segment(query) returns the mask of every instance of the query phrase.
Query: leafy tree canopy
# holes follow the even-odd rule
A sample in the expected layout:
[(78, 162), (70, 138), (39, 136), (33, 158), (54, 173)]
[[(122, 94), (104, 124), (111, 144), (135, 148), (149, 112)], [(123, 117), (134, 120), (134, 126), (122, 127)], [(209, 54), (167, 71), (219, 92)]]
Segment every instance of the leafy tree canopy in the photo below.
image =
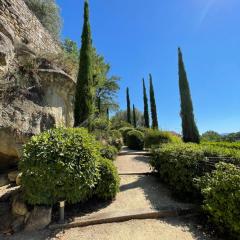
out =
[(203, 133), (201, 137), (201, 140), (204, 141), (215, 141), (213, 142), (217, 141), (221, 141), (222, 140), (222, 136), (218, 133), (214, 131), (208, 131), (204, 133)]

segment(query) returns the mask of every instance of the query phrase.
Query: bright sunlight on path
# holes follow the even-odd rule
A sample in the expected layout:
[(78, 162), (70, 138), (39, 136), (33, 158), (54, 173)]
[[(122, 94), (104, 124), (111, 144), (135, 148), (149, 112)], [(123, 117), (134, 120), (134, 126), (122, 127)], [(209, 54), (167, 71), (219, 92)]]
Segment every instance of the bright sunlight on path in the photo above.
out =
[[(82, 216), (77, 217), (72, 221), (74, 222), (97, 218), (100, 216), (108, 217), (114, 214), (136, 213), (144, 211), (149, 212), (156, 210), (183, 208), (190, 208), (194, 205), (179, 202), (172, 198), (169, 190), (159, 182), (156, 176), (143, 174), (141, 173), (150, 173), (149, 162), (149, 157), (145, 156), (140, 152), (127, 154), (126, 149), (124, 149), (124, 153), (119, 155), (115, 163), (119, 170), (121, 179), (120, 192), (117, 196), (115, 201), (95, 211)], [(160, 240), (211, 240), (203, 232), (198, 229), (192, 218), (182, 217), (170, 217), (172, 218), (133, 220), (116, 223), (109, 223), (84, 227), (72, 228), (62, 231), (56, 230), (51, 235), (46, 231), (42, 231), (42, 235), (40, 234), (32, 235), (30, 239), (25, 236), (24, 240), (37, 239), (50, 239), (73, 240), (77, 239), (88, 240), (128, 240), (132, 239), (137, 240)], [(21, 239), (21, 235), (13, 239)]]

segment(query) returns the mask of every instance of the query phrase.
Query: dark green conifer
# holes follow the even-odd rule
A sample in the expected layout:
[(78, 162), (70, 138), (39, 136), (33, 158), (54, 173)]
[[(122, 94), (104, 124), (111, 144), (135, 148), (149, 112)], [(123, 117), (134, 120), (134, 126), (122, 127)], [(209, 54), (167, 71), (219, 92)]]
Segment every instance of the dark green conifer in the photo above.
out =
[(134, 103), (133, 106), (133, 125), (135, 129), (137, 126), (136, 117), (136, 113)]
[(129, 93), (129, 89), (128, 87), (126, 92), (127, 102), (127, 122), (131, 124), (131, 106)]
[(152, 124), (152, 128), (154, 129), (158, 129), (158, 121), (157, 112), (155, 98), (154, 89), (152, 80), (152, 76), (153, 75), (149, 74), (150, 84), (150, 102), (151, 108)]
[(149, 116), (148, 101), (146, 88), (145, 84), (145, 80), (143, 78), (143, 92), (144, 108), (144, 123), (146, 128), (149, 128), (150, 126)]
[(92, 55), (92, 45), (91, 32), (89, 20), (89, 8), (88, 1), (84, 1), (84, 21), (82, 35), (82, 44), (80, 52), (80, 60), (78, 76), (75, 96), (74, 115), (74, 125), (79, 126), (87, 120), (90, 127), (90, 122), (92, 115), (94, 112), (93, 84)]
[(181, 103), (181, 109), (182, 127), (183, 141), (186, 142), (190, 142), (199, 143), (200, 139), (199, 132), (194, 119), (193, 106), (191, 96), (190, 89), (184, 64), (181, 50), (182, 49), (178, 48), (178, 58), (179, 64), (178, 62), (179, 68), (179, 84)]

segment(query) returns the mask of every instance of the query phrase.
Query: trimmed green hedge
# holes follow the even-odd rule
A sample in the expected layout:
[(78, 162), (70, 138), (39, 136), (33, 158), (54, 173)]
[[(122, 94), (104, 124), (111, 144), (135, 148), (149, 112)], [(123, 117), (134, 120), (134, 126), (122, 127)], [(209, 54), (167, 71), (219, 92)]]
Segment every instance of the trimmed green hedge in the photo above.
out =
[(97, 197), (101, 199), (107, 200), (115, 198), (115, 197), (118, 191), (119, 193), (120, 178), (119, 178), (117, 170), (113, 163), (110, 160), (106, 159), (101, 159), (100, 164), (100, 180), (96, 187), (95, 191), (94, 192)]
[(136, 130), (132, 130), (127, 133), (126, 140), (127, 145), (130, 149), (135, 150), (142, 150), (144, 146), (144, 134), (141, 132)]
[(174, 135), (168, 132), (160, 131), (158, 130), (149, 129), (145, 130), (145, 140), (144, 138), (145, 143), (145, 147), (147, 148), (156, 147), (160, 145), (161, 144), (168, 143), (172, 143), (181, 142), (181, 138)]
[(60, 200), (65, 200), (70, 203), (82, 202), (88, 199), (91, 195), (92, 191), (99, 180), (99, 172), (100, 146), (93, 136), (88, 133), (88, 131), (82, 128), (74, 129), (59, 128), (47, 131), (37, 136), (32, 137), (30, 141), (24, 146), (23, 156), (19, 164), (20, 170), (22, 173), (21, 183), (24, 190), (26, 201), (31, 204), (41, 204), (50, 205), (56, 203)]
[(116, 159), (118, 153), (118, 149), (117, 148), (113, 146), (108, 146), (109, 145), (105, 146), (102, 146), (100, 151), (101, 153), (101, 155), (102, 157), (113, 161), (114, 160)]
[(211, 219), (222, 232), (228, 230), (233, 236), (234, 234), (237, 238), (240, 234), (240, 173), (240, 169), (233, 165), (224, 163), (217, 164), (216, 170), (209, 174), (199, 179), (198, 182), (199, 186), (204, 197), (204, 203), (203, 208), (211, 217)]
[(127, 144), (127, 136), (128, 132), (129, 132), (131, 131), (135, 129), (132, 127), (122, 127), (124, 128), (120, 128), (119, 130), (122, 135), (124, 144)]

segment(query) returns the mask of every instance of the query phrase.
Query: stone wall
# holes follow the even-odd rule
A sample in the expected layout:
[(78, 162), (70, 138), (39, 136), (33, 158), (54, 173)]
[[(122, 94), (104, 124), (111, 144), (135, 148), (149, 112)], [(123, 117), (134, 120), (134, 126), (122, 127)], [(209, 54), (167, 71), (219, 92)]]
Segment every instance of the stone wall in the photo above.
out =
[(38, 53), (55, 53), (60, 51), (60, 48), (58, 44), (51, 36), (48, 32), (42, 25), (36, 17), (29, 9), (23, 0), (0, 0), (0, 32), (7, 33), (9, 38), (13, 41), (17, 40), (21, 40), (23, 42), (30, 44), (34, 50)]

